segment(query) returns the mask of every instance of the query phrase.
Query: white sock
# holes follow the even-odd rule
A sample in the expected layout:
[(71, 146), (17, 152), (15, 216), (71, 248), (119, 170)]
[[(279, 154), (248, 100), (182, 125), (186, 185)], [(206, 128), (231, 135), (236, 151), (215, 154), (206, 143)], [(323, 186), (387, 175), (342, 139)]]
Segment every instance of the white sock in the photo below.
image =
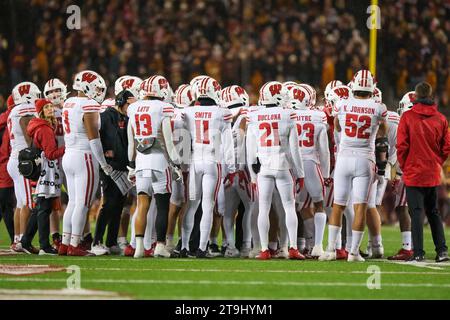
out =
[(315, 235), (315, 246), (322, 246), (323, 239), (325, 228), (327, 216), (324, 212), (317, 212), (314, 217)]
[(71, 237), (70, 241), (70, 245), (73, 247), (77, 247), (78, 246), (80, 242), (80, 238), (82, 238), (78, 235), (76, 235), (72, 234)]
[(14, 242), (16, 243), (20, 241), (20, 236), (18, 235), (14, 235)]
[(71, 237), (71, 234), (69, 233), (63, 233), (62, 240), (62, 244), (66, 245), (67, 247), (70, 243)]
[(136, 252), (144, 252), (145, 248), (144, 244), (144, 240), (142, 236), (138, 237), (135, 238), (136, 246)]
[(336, 249), (342, 249), (342, 234), (340, 233), (338, 233), (336, 241)]
[(329, 225), (328, 230), (329, 230), (328, 235), (328, 245), (327, 250), (330, 251), (335, 251), (336, 247), (336, 240), (338, 235), (341, 231), (341, 227), (339, 226)]
[(261, 250), (261, 243), (257, 241), (253, 241), (253, 249), (255, 249), (259, 251)]
[(304, 238), (297, 238), (297, 244), (300, 251), (303, 251), (305, 249), (306, 245), (306, 239)]
[(278, 243), (276, 242), (269, 242), (268, 247), (270, 250), (276, 251), (278, 248)]
[(357, 231), (353, 230), (352, 233), (352, 242), (351, 249), (350, 253), (354, 255), (359, 255), (359, 250), (362, 240), (364, 233), (364, 231)]
[(172, 245), (173, 243), (174, 236), (172, 235), (166, 235), (166, 242), (168, 245)]
[(19, 234), (19, 240), (20, 242), (23, 236), (23, 234)]
[(406, 232), (401, 232), (402, 238), (402, 248), (405, 250), (410, 250), (412, 249), (411, 242), (411, 231), (404, 231)]
[(306, 241), (306, 247), (307, 249), (311, 249), (314, 244), (314, 218), (310, 218), (303, 221), (304, 225), (304, 233)]
[(381, 234), (373, 236), (372, 237), (372, 247), (381, 247), (382, 245), (382, 238)]
[(117, 243), (126, 243), (126, 237), (118, 237), (117, 241), (119, 242)]
[(352, 236), (347, 236), (345, 249), (347, 252), (351, 252), (352, 244)]

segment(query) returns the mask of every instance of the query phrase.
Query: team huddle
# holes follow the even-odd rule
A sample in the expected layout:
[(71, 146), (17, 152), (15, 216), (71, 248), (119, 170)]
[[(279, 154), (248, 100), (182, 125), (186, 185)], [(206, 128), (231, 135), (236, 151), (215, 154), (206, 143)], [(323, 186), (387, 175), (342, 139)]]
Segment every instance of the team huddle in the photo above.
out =
[[(258, 105), (250, 105), (249, 96), (241, 86), (235, 85), (224, 88), (210, 76), (199, 76), (173, 91), (167, 79), (158, 75), (145, 80), (132, 76), (121, 76), (115, 83), (115, 98), (105, 100), (107, 89), (104, 79), (97, 72), (86, 70), (75, 75), (72, 96), (68, 97), (67, 86), (57, 79), (50, 79), (44, 87), (44, 99), (40, 99), (40, 89), (31, 82), (20, 83), (13, 90), (8, 105), (8, 137), (11, 150), (7, 168), (13, 181), (17, 205), (14, 223), (14, 242), (11, 247), (14, 251), (30, 253), (33, 249), (30, 238), (23, 240), (31, 210), (36, 206), (33, 193), (38, 197), (38, 221), (41, 249), (38, 254), (80, 256), (103, 255), (113, 251), (100, 241), (86, 246), (84, 238), (89, 231), (88, 211), (95, 200), (101, 174), (111, 178), (123, 194), (136, 198), (137, 208), (131, 219), (131, 240), (120, 252), (126, 256), (141, 257), (211, 258), (216, 256), (267, 259), (273, 258), (363, 261), (367, 258), (384, 258), (381, 230), (380, 207), (388, 182), (394, 185), (402, 238), (402, 249), (388, 259), (407, 260), (412, 257), (410, 224), (404, 187), (396, 153), (397, 128), (402, 114), (411, 108), (415, 99), (414, 92), (407, 93), (400, 102), (398, 113), (387, 110), (373, 76), (368, 70), (358, 71), (347, 85), (335, 79), (326, 86), (323, 104), (318, 101), (315, 89), (310, 85), (293, 82), (267, 82), (260, 88)], [(110, 163), (111, 151), (101, 142), (101, 115), (109, 108), (119, 108), (127, 116), (127, 170), (116, 170)], [(33, 118), (43, 117), (48, 108), (53, 110), (55, 121), (52, 147), (41, 146), (40, 175), (34, 187), (20, 169), (20, 152), (34, 145)], [(41, 224), (49, 223), (52, 235), (59, 230), (59, 221), (52, 216), (41, 221), (40, 212), (59, 211), (62, 185), (67, 189), (68, 201), (63, 217), (62, 237), (50, 246), (46, 232), (41, 240)], [(366, 254), (360, 249), (366, 225), (370, 234)], [(222, 228), (222, 250), (218, 250), (217, 235)], [(324, 234), (328, 221), (328, 245), (324, 247)], [(242, 229), (242, 238), (237, 245), (236, 232)], [(180, 241), (173, 241), (177, 224)], [(192, 241), (198, 234), (198, 244), (193, 250)]]

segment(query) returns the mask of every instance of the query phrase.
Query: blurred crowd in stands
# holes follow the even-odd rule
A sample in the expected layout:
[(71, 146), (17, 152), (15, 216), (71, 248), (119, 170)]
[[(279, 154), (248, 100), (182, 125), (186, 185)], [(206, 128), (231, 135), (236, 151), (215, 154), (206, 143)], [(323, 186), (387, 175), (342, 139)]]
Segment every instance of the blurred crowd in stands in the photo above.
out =
[[(255, 93), (261, 84), (269, 80), (295, 80), (312, 84), (322, 91), (326, 84), (333, 79), (348, 81), (355, 71), (368, 66), (368, 51), (369, 31), (365, 23), (370, 15), (366, 12), (370, 1), (320, 0), (267, 0), (263, 1), (223, 0), (78, 0), (16, 0), (4, 2), (1, 14), (4, 21), (0, 30), (0, 92), (7, 92), (15, 84), (23, 80), (30, 80), (43, 85), (48, 78), (56, 76), (68, 82), (77, 69), (94, 68), (112, 84), (119, 75), (132, 74), (144, 77), (154, 74), (164, 74), (175, 87), (196, 75), (206, 73), (219, 80), (224, 86), (237, 83), (245, 86), (249, 92)], [(450, 2), (445, 0), (423, 1), (419, 0), (381, 1), (381, 28), (379, 32), (378, 71), (379, 84), (390, 107), (394, 109), (400, 97), (422, 79), (431, 83), (436, 90), (436, 97), (442, 106), (450, 107), (450, 18)], [(65, 10), (74, 3), (81, 6), (81, 30), (69, 30), (66, 26), (68, 15)]]

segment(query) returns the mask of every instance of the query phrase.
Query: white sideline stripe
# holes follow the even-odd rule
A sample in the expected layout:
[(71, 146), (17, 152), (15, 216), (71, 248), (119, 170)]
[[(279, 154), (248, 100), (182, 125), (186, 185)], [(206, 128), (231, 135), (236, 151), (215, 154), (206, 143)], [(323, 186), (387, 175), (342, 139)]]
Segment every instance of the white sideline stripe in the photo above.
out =
[(130, 297), (122, 296), (118, 293), (105, 291), (81, 289), (69, 289), (65, 288), (63, 289), (51, 289), (47, 290), (41, 289), (0, 289), (0, 300), (8, 300), (15, 299), (22, 300), (35, 299), (41, 300), (56, 299), (61, 300), (96, 299), (94, 300), (101, 299), (128, 299)]
[[(295, 286), (320, 286), (329, 287), (333, 286), (346, 287), (365, 287), (367, 286), (366, 282), (357, 283), (357, 282), (350, 283), (344, 282), (309, 282), (287, 281), (283, 281), (279, 282), (275, 281), (230, 281), (194, 280), (165, 280), (143, 279), (87, 279), (81, 281), (85, 283), (100, 283), (143, 284), (163, 284), (186, 285), (235, 285), (239, 286), (248, 285), (250, 286), (255, 285)], [(420, 287), (443, 288), (450, 288), (450, 283), (446, 284), (418, 283), (382, 283), (382, 286), (393, 287)], [(67, 279), (35, 278), (0, 278), (0, 282), (42, 282), (61, 282), (65, 283)]]
[[(191, 269), (169, 268), (122, 268), (100, 267), (96, 267), (92, 268), (88, 267), (81, 267), (81, 270), (106, 271), (128, 271), (132, 272), (137, 271), (147, 271), (170, 272), (208, 272), (241, 273), (309, 273), (315, 273), (322, 274), (326, 273), (343, 274), (367, 274), (367, 271), (345, 271), (323, 270), (257, 270), (221, 269)], [(423, 275), (425, 272), (405, 271), (381, 271), (380, 274), (406, 274)], [(424, 274), (431, 275), (450, 275), (450, 272), (427, 272)]]
[(441, 267), (450, 267), (450, 264), (448, 263), (425, 262), (412, 262), (394, 261), (388, 260), (389, 263), (397, 264), (407, 266), (412, 266), (422, 268), (427, 268), (435, 270), (443, 270), (445, 269)]

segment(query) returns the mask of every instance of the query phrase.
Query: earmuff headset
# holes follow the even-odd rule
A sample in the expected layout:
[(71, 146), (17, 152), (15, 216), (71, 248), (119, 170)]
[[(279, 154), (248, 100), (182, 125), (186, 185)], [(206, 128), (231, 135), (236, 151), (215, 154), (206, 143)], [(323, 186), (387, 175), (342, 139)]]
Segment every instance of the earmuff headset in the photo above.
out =
[(125, 89), (119, 93), (116, 97), (115, 101), (117, 106), (120, 108), (124, 107), (130, 97), (133, 97), (132, 93), (129, 91)]

